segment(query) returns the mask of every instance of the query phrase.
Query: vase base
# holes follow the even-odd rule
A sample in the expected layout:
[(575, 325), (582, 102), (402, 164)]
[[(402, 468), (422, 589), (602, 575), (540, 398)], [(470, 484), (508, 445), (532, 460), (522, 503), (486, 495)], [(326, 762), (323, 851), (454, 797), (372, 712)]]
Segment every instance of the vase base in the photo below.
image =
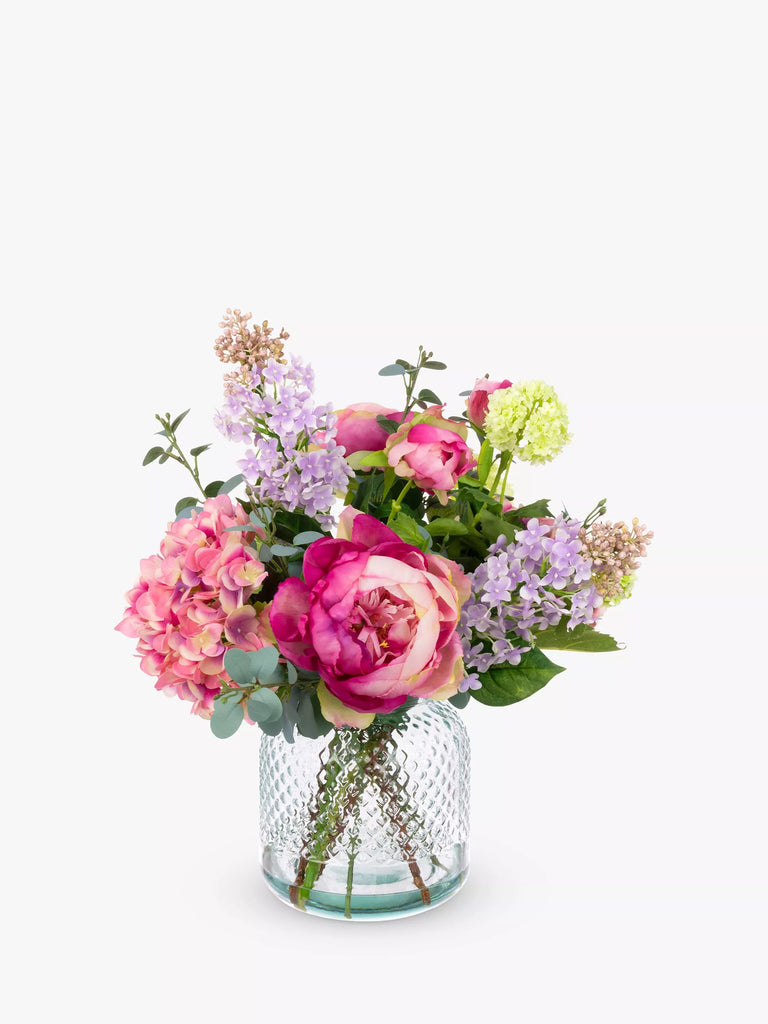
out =
[(427, 870), (422, 869), (422, 886), (415, 885), (412, 874), (405, 865), (370, 865), (355, 873), (355, 884), (347, 891), (347, 866), (329, 862), (317, 883), (308, 891), (298, 891), (294, 885), (286, 881), (286, 877), (296, 877), (291, 873), (274, 873), (269, 866), (279, 867), (265, 850), (263, 874), (268, 887), (283, 903), (313, 915), (352, 920), (376, 920), (393, 919), (422, 913), (448, 900), (460, 890), (469, 874), (464, 847), (457, 847), (446, 864), (435, 857)]

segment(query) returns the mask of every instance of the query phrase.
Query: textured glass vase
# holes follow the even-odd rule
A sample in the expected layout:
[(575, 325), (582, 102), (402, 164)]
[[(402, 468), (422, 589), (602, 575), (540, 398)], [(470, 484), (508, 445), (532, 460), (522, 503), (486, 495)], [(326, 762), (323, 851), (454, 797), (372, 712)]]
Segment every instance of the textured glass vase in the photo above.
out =
[(260, 813), (263, 872), (268, 885), (280, 899), (301, 910), (325, 916), (367, 919), (395, 917), (425, 911), (454, 895), (467, 877), (468, 863), (470, 740), (456, 710), (447, 701), (421, 700), (406, 711), (376, 719), (369, 729), (342, 728), (314, 741), (298, 735), (291, 745), (281, 736), (262, 736), (260, 759)]

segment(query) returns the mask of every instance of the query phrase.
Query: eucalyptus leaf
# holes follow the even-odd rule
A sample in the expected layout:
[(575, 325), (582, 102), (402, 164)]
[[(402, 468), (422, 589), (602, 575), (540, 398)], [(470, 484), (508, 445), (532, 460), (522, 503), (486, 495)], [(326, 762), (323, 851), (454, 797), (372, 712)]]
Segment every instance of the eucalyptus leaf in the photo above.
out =
[(286, 666), (287, 680), (290, 685), (295, 684), (298, 678), (298, 674), (295, 666), (290, 662), (286, 662)]
[(300, 553), (300, 549), (289, 545), (279, 544), (273, 544), (271, 547), (272, 556), (287, 557)]
[(219, 495), (228, 494), (243, 482), (243, 474), (237, 474), (225, 482), (222, 483), (217, 493)]
[(472, 394), (472, 390), (466, 390), (459, 393), (459, 397), (468, 397)]
[(161, 447), (152, 447), (146, 454), (141, 465), (145, 466), (147, 465), (164, 454), (164, 449)]
[(282, 718), (283, 706), (279, 697), (270, 689), (262, 688), (253, 693), (247, 703), (248, 716), (255, 722), (262, 723), (278, 722)]
[(259, 722), (257, 723), (260, 729), (267, 735), (271, 737), (277, 737), (283, 730), (283, 719), (281, 715), (281, 718), (273, 722)]
[(251, 685), (258, 677), (258, 663), (254, 663), (252, 656), (255, 652), (245, 651), (236, 647), (229, 647), (225, 653), (224, 658), (224, 667), (226, 672), (237, 685), (243, 687)]
[(272, 556), (272, 549), (268, 544), (264, 543), (259, 546), (258, 550), (258, 554), (261, 561), (265, 563), (271, 560)]
[(396, 364), (402, 367), (407, 371), (413, 371), (417, 369), (411, 363), (406, 360), (400, 358), (395, 360)]
[(327, 539), (326, 535), (322, 533), (314, 531), (303, 531), (295, 536), (293, 539), (293, 544), (303, 546), (308, 545), (318, 540)]
[(378, 371), (378, 375), (383, 376), (394, 376), (398, 375), (401, 376), (407, 372), (404, 367), (398, 364), (389, 364)]
[(225, 703), (220, 699), (215, 701), (213, 714), (210, 720), (210, 729), (217, 738), (226, 739), (233, 735), (242, 723), (244, 716), (242, 705), (232, 697)]
[(449, 702), (458, 709), (464, 709), (468, 704), (471, 698), (470, 690), (463, 692), (459, 692), (453, 696), (448, 698)]
[(497, 666), (479, 675), (483, 687), (471, 691), (471, 696), (481, 703), (491, 706), (506, 706), (520, 701), (530, 696), (545, 686), (549, 680), (565, 669), (551, 662), (539, 649), (532, 649), (522, 655), (520, 663), (516, 666)]
[(190, 518), (198, 512), (201, 511), (200, 507), (196, 505), (192, 506), (188, 506), (181, 510), (176, 517), (176, 521), (186, 518)]

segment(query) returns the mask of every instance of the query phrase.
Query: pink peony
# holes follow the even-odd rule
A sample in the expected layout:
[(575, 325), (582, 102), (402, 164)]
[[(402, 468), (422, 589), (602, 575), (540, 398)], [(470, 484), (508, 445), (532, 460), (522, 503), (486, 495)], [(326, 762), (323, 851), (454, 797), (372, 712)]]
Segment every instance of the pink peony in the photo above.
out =
[(461, 643), (456, 632), (461, 604), (469, 597), (469, 581), (455, 563), (406, 543), (378, 520), (348, 506), (339, 518), (339, 538), (318, 540), (307, 547), (303, 564), (304, 580), (292, 578), (280, 583), (270, 611), (270, 621), (280, 652), (300, 668), (317, 671), (323, 681), (318, 690), (325, 716), (336, 725), (368, 725), (374, 714), (390, 712), (411, 696), (441, 699), (454, 695), (464, 674)]
[(512, 382), (506, 379), (500, 382), (492, 381), (487, 378), (480, 378), (476, 382), (474, 387), (467, 400), (467, 417), (475, 426), (481, 429), (484, 427), (486, 415), (488, 410), (488, 396), (498, 390), (505, 389), (512, 386)]
[(399, 421), (402, 414), (393, 409), (387, 408), (374, 403), (357, 403), (337, 412), (336, 433), (336, 443), (344, 447), (347, 457), (361, 451), (378, 451), (384, 448), (388, 435), (387, 431), (377, 423), (377, 416), (381, 415)]
[(447, 492), (455, 486), (459, 477), (473, 468), (477, 463), (472, 451), (466, 443), (467, 430), (466, 425), (442, 418), (442, 406), (433, 406), (403, 425), (387, 439), (385, 448), (389, 464), (399, 476), (412, 480), (422, 490), (435, 492), (442, 504), (447, 504)]
[(264, 627), (255, 608), (245, 603), (259, 589), (267, 573), (249, 543), (258, 532), (225, 532), (228, 527), (248, 523), (248, 516), (239, 504), (234, 505), (226, 494), (206, 500), (200, 513), (170, 524), (158, 554), (140, 562), (141, 576), (126, 598), (130, 604), (116, 630), (138, 640), (137, 649), (143, 671), (158, 677), (156, 688), (193, 702), (192, 712), (210, 718), (215, 696), (221, 691), (220, 679), (234, 686), (223, 668), (224, 654), (230, 642), (251, 651), (264, 646)]

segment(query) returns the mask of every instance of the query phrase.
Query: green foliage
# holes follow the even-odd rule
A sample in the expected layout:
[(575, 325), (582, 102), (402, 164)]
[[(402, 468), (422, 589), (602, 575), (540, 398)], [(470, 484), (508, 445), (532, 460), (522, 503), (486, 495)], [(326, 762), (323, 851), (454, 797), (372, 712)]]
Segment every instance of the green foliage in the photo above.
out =
[(208, 484), (204, 489), (204, 495), (207, 497), (215, 497), (220, 493), (220, 489), (225, 482), (220, 480), (215, 480)]
[(412, 516), (401, 510), (389, 525), (391, 529), (407, 543), (411, 544), (425, 551), (429, 549), (429, 535), (424, 527), (419, 525)]
[(514, 520), (519, 520), (533, 518), (551, 517), (552, 514), (549, 507), (549, 499), (541, 499), (527, 505), (512, 510), (507, 514), (507, 518)]
[(211, 444), (205, 444), (203, 445), (194, 447), (190, 450), (190, 454), (196, 458), (211, 447)]
[(328, 538), (326, 534), (316, 531), (304, 531), (293, 537), (293, 545), (306, 546), (318, 540), (324, 539)]
[(593, 628), (585, 624), (579, 624), (571, 630), (567, 629), (564, 617), (556, 626), (552, 626), (535, 636), (535, 643), (538, 648), (543, 649), (600, 652), (617, 651), (623, 648), (611, 636), (597, 631)]
[(171, 434), (175, 433), (181, 423), (189, 413), (190, 409), (188, 409), (177, 416), (170, 425), (169, 431)]
[(393, 364), (389, 364), (385, 366), (378, 371), (378, 375), (383, 376), (403, 376), (407, 372), (406, 368), (398, 363)]
[(482, 534), (489, 543), (495, 543), (501, 535), (505, 536), (509, 542), (513, 542), (519, 529), (504, 519), (496, 515), (484, 508), (480, 513), (479, 520)]
[(197, 505), (197, 499), (194, 497), (183, 497), (177, 502), (175, 508), (175, 513), (177, 516), (185, 509)]
[(448, 699), (451, 704), (460, 710), (465, 708), (469, 703), (471, 695), (469, 690), (464, 692), (459, 692)]
[(213, 713), (210, 722), (211, 731), (217, 738), (226, 739), (233, 735), (242, 723), (244, 716), (242, 705), (234, 696), (225, 701), (220, 698), (215, 701)]
[(418, 400), (425, 403), (431, 404), (442, 405), (443, 403), (441, 399), (431, 390), (425, 388), (420, 391), (418, 395)]
[(522, 655), (520, 663), (516, 666), (498, 666), (478, 675), (483, 685), (481, 689), (471, 691), (471, 696), (481, 703), (491, 706), (506, 706), (520, 701), (530, 696), (545, 686), (549, 680), (565, 669), (551, 662), (540, 650), (533, 649)]
[(235, 683), (242, 688), (253, 684), (257, 681), (264, 685), (276, 685), (282, 681), (278, 663), (279, 655), (277, 648), (273, 646), (266, 646), (256, 651), (245, 651), (236, 647), (229, 647), (224, 656), (224, 668)]
[(443, 370), (447, 369), (447, 365), (441, 361), (435, 360), (426, 360), (423, 365), (425, 369), (439, 370)]
[(437, 518), (432, 520), (427, 524), (426, 528), (430, 535), (434, 537), (453, 535), (464, 535), (469, 533), (469, 527), (465, 524), (455, 519), (443, 518)]
[(228, 494), (243, 482), (243, 478), (242, 474), (237, 474), (220, 485), (217, 495)]
[(478, 482), (484, 485), (488, 478), (493, 461), (494, 452), (492, 447), (487, 441), (482, 444), (480, 454), (478, 460), (477, 470)]
[(253, 693), (247, 702), (247, 708), (249, 717), (258, 724), (279, 722), (282, 717), (283, 705), (276, 693), (269, 689), (262, 688)]
[(376, 416), (377, 424), (389, 434), (396, 432), (399, 426), (399, 425), (395, 420), (391, 419), (384, 415), (381, 414)]
[(146, 466), (164, 454), (164, 449), (160, 447), (152, 447), (146, 454), (141, 465)]
[(385, 467), (389, 465), (387, 455), (383, 450), (371, 452), (367, 455), (361, 458), (359, 462), (360, 466), (375, 467)]

